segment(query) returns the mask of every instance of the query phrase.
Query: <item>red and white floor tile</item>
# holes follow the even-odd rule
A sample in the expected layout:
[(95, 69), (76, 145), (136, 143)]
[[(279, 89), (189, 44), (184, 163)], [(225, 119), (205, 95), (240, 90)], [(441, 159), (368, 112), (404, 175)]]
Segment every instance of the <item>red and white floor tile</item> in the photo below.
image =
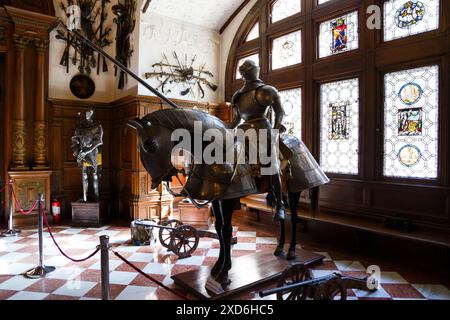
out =
[[(38, 235), (36, 229), (25, 229), (17, 238), (0, 238), (0, 300), (19, 300), (100, 299), (101, 295), (99, 254), (84, 262), (74, 263), (62, 256), (53, 243), (48, 233), (44, 233), (44, 260), (46, 265), (55, 266), (56, 270), (44, 279), (27, 279), (22, 274), (38, 264)], [(208, 265), (213, 265), (219, 253), (219, 244), (217, 240), (201, 239), (198, 247), (192, 257), (180, 260), (157, 243), (143, 247), (130, 246), (130, 229), (125, 227), (106, 226), (101, 228), (83, 228), (57, 227), (53, 229), (56, 240), (67, 254), (75, 258), (83, 258), (95, 249), (99, 242), (99, 235), (108, 235), (114, 249), (140, 269), (167, 285), (173, 286), (172, 275)], [(381, 286), (376, 292), (370, 293), (354, 290), (349, 293), (348, 300), (369, 299), (450, 299), (450, 291), (448, 287), (437, 283), (411, 283), (399, 273), (392, 270), (381, 270)], [(110, 278), (112, 299), (123, 300), (177, 299), (174, 295), (157, 286), (125, 264), (114, 255), (110, 253)], [(270, 237), (263, 233), (252, 231), (236, 230), (238, 242), (233, 249), (233, 257), (238, 257), (258, 251), (267, 250), (273, 251), (276, 244), (276, 238)], [(326, 258), (324, 263), (313, 268), (315, 278), (335, 272), (351, 276), (366, 276), (367, 266), (358, 261), (335, 260), (332, 253), (321, 252)], [(259, 299), (256, 293), (252, 293), (240, 299)], [(273, 299), (276, 297), (272, 296), (265, 299)]]

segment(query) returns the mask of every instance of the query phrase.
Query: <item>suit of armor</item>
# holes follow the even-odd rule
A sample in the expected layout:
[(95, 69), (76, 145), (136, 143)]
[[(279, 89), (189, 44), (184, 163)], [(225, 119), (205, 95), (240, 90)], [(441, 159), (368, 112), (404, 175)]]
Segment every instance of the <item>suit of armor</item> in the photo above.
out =
[(86, 112), (86, 119), (80, 122), (79, 126), (75, 129), (75, 136), (72, 137), (72, 143), (71, 147), (73, 154), (77, 159), (78, 164), (82, 167), (83, 197), (83, 201), (87, 203), (89, 180), (89, 172), (92, 172), (93, 187), (96, 200), (97, 202), (99, 199), (99, 166), (101, 166), (101, 153), (99, 152), (99, 148), (103, 143), (103, 127), (93, 121), (94, 111), (90, 111)]
[[(275, 115), (275, 122), (273, 128), (283, 132), (286, 130), (282, 124), (284, 113), (278, 92), (274, 87), (264, 84), (259, 78), (259, 68), (252, 60), (247, 60), (240, 66), (239, 70), (245, 82), (244, 86), (233, 96), (232, 104), (235, 109), (235, 118), (230, 128), (236, 128), (241, 129), (245, 132), (252, 128), (257, 130), (266, 129), (269, 133), (267, 137), (266, 151), (271, 150), (271, 153), (276, 155), (276, 163), (271, 163), (272, 167), (275, 166), (275, 174), (271, 175), (271, 186), (273, 186), (273, 193), (276, 199), (276, 212), (274, 218), (276, 220), (285, 220), (285, 211), (282, 202), (282, 194), (278, 152), (278, 138), (272, 130), (272, 126), (267, 117), (268, 110), (272, 108)], [(249, 141), (248, 143), (260, 146), (264, 145), (264, 141)], [(258, 134), (258, 140), (260, 139)]]

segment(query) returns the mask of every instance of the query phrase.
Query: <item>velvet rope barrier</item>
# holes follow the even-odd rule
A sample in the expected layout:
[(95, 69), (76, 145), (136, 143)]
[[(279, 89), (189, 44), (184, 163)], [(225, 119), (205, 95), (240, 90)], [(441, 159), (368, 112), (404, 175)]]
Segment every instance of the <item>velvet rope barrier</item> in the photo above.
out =
[(28, 215), (32, 213), (36, 208), (38, 204), (38, 200), (35, 201), (30, 209), (26, 211), (21, 207), (20, 203), (17, 198), (16, 194), (14, 190), (14, 188), (10, 187), (12, 188), (12, 192), (13, 196), (16, 206), (16, 207), (19, 211), (21, 213), (25, 215)]
[(114, 251), (112, 251), (115, 255), (129, 266), (139, 273), (159, 286), (170, 292), (175, 295), (184, 300), (189, 300), (187, 297), (181, 294), (165, 285), (161, 282), (155, 279), (144, 272), (135, 266), (118, 253)]
[(87, 257), (82, 259), (76, 259), (72, 258), (65, 253), (64, 252), (60, 247), (56, 241), (51, 230), (51, 228), (48, 222), (45, 212), (45, 210), (41, 203), (40, 210), (42, 210), (43, 215), (43, 219), (48, 231), (48, 232), (54, 243), (57, 248), (63, 256), (72, 261), (77, 263), (86, 261), (91, 258), (95, 255), (100, 251), (100, 247), (97, 247), (97, 249)]

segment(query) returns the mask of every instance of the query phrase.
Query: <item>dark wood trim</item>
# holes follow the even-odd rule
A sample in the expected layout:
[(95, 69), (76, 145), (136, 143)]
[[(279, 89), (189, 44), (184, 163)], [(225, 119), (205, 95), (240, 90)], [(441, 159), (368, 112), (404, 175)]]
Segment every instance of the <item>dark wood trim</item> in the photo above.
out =
[(244, 0), (242, 4), (237, 8), (227, 20), (224, 24), (220, 29), (219, 34), (221, 34), (226, 30), (229, 25), (234, 19), (245, 7), (251, 0)]
[[(383, 218), (389, 216), (410, 218), (416, 226), (425, 225), (450, 231), (450, 130), (447, 125), (450, 113), (450, 69), (450, 1), (440, 1), (440, 26), (437, 30), (387, 42), (382, 41), (383, 30), (370, 30), (365, 27), (366, 8), (371, 5), (379, 5), (383, 11), (384, 0), (334, 0), (319, 6), (315, 0), (303, 1), (302, 13), (272, 24), (269, 17), (271, 1), (259, 0), (249, 13), (236, 34), (227, 62), (225, 96), (228, 101), (236, 90), (242, 85), (242, 81), (234, 79), (237, 60), (246, 52), (260, 52), (261, 79), (281, 90), (302, 87), (302, 138), (317, 159), (320, 154), (320, 83), (329, 82), (358, 77), (360, 82), (360, 148), (359, 175), (351, 176), (330, 174), (331, 183), (321, 188), (320, 204), (323, 209), (338, 214), (351, 214), (357, 217)], [(383, 177), (384, 86), (383, 77), (385, 73), (413, 68), (437, 63), (440, 68), (439, 166), (439, 178), (435, 180), (409, 179), (395, 179)], [(321, 22), (352, 11), (358, 11), (359, 28), (359, 44), (358, 49), (324, 58), (319, 59), (317, 34)], [(303, 58), (301, 65), (275, 70), (270, 70), (270, 44), (272, 38), (296, 29), (302, 29)], [(257, 17), (260, 24), (260, 40), (242, 44), (242, 35), (246, 34)]]

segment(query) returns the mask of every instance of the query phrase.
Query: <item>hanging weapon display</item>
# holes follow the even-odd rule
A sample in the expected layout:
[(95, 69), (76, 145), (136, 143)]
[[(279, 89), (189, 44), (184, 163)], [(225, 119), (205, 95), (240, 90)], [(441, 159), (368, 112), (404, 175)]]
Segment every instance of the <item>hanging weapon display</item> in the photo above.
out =
[(152, 65), (155, 71), (145, 73), (144, 76), (147, 80), (155, 76), (160, 83), (157, 89), (166, 94), (171, 93), (177, 86), (182, 85), (183, 89), (179, 92), (183, 96), (190, 96), (195, 98), (196, 92), (198, 92), (202, 100), (205, 96), (205, 86), (215, 92), (219, 87), (208, 79), (215, 77), (212, 73), (206, 69), (206, 63), (197, 68), (194, 67), (197, 57), (195, 54), (188, 62), (188, 57), (185, 53), (183, 62), (175, 51), (173, 53), (173, 57), (176, 62), (171, 64), (167, 56), (164, 53), (161, 61)]
[[(117, 24), (116, 45), (116, 59), (126, 66), (129, 66), (129, 61), (133, 53), (133, 47), (132, 49), (130, 38), (135, 28), (136, 21), (134, 14), (136, 10), (136, 1), (132, 0), (120, 0), (117, 5), (113, 5), (112, 9), (115, 16), (113, 22)], [(126, 78), (126, 72), (119, 70), (115, 65), (115, 77), (119, 72), (119, 79), (118, 88), (122, 90), (125, 86)]]
[[(73, 12), (71, 11), (74, 6), (79, 6), (80, 22), (80, 31), (85, 37), (97, 45), (102, 48), (109, 46), (112, 42), (109, 38), (112, 29), (104, 26), (107, 15), (106, 5), (111, 2), (108, 0), (67, 0), (67, 4), (60, 1), (60, 7), (67, 15), (67, 19), (73, 19)], [(66, 67), (66, 71), (69, 72), (70, 61), (74, 65), (78, 65), (79, 73), (90, 74), (93, 69), (97, 68), (98, 74), (101, 68), (103, 72), (108, 72), (108, 67), (105, 59), (100, 63), (101, 55), (96, 55), (94, 50), (69, 33), (62, 30), (57, 30), (56, 38), (62, 40), (66, 41), (66, 47), (59, 63)]]

